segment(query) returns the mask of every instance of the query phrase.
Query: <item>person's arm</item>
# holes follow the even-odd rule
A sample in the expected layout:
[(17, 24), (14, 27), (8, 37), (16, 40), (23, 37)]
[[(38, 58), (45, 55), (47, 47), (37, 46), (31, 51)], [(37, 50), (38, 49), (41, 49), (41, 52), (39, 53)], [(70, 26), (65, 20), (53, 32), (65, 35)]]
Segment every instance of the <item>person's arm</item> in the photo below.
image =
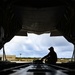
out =
[(40, 60), (42, 60), (46, 58), (51, 54), (49, 53)]

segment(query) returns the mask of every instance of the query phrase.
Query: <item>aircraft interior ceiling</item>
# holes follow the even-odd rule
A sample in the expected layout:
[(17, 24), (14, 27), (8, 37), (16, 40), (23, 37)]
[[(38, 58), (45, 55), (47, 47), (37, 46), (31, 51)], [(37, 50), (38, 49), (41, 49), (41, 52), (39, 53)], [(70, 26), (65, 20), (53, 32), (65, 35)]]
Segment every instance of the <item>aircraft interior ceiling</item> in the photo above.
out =
[(57, 36), (55, 35), (59, 36), (62, 35), (70, 42), (74, 44), (75, 44), (75, 33), (74, 35), (75, 29), (74, 30), (75, 26), (75, 0), (1, 0), (0, 3), (0, 48), (2, 48), (5, 43), (9, 41), (16, 35), (22, 35), (27, 36), (27, 33), (35, 33), (39, 35), (45, 33), (51, 33), (51, 36)]

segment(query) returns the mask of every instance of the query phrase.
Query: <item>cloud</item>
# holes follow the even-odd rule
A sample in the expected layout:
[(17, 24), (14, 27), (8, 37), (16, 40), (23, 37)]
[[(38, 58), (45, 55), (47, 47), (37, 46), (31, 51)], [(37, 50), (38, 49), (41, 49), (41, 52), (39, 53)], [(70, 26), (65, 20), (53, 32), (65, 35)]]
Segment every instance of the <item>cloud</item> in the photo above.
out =
[(71, 45), (64, 46), (66, 45), (62, 46), (55, 46), (55, 51), (56, 51), (59, 58), (69, 58), (70, 57), (71, 58), (73, 53), (74, 47), (72, 43)]
[[(5, 48), (6, 54), (14, 55), (19, 56), (20, 56), (20, 52), (21, 53), (23, 57), (42, 57), (48, 53), (49, 52), (48, 48), (52, 46), (53, 46), (58, 56), (59, 57), (63, 57), (61, 58), (66, 57), (64, 58), (69, 57), (71, 57), (73, 52), (74, 47), (72, 43), (68, 42), (63, 36), (55, 37), (50, 37), (50, 34), (44, 34), (40, 35), (32, 34), (28, 34), (28, 37), (20, 36), (16, 36), (9, 42), (5, 44)], [(0, 54), (2, 54), (2, 50), (1, 49)], [(66, 54), (67, 52), (67, 56)]]

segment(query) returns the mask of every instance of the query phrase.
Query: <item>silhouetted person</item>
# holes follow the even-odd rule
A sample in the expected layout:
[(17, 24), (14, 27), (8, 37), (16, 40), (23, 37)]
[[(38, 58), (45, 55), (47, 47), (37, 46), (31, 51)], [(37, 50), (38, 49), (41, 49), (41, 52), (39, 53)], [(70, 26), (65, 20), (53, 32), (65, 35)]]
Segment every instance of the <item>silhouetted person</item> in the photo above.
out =
[(45, 63), (51, 64), (55, 64), (57, 60), (57, 56), (56, 52), (55, 52), (53, 47), (51, 47), (49, 48), (50, 52), (40, 60), (44, 61), (42, 60), (45, 59)]

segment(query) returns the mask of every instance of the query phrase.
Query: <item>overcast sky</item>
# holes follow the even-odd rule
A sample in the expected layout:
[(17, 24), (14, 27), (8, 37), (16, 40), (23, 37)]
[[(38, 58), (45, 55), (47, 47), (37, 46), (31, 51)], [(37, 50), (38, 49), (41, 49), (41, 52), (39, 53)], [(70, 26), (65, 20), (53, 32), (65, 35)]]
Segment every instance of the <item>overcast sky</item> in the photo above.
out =
[[(22, 54), (21, 57), (42, 57), (47, 54), (48, 54), (49, 51), (48, 50), (49, 47), (53, 46), (54, 47), (55, 51), (57, 54), (58, 58), (71, 58), (72, 57), (73, 49), (74, 49), (74, 45), (66, 40), (63, 36), (58, 36), (60, 37), (56, 36), (58, 37), (50, 37), (50, 34), (44, 34), (40, 35), (34, 34), (28, 34), (28, 36), (16, 36), (9, 42), (5, 44), (5, 49), (6, 55), (15, 55), (19, 57), (20, 57), (20, 52)], [(2, 48), (0, 51), (0, 54), (2, 54)]]

